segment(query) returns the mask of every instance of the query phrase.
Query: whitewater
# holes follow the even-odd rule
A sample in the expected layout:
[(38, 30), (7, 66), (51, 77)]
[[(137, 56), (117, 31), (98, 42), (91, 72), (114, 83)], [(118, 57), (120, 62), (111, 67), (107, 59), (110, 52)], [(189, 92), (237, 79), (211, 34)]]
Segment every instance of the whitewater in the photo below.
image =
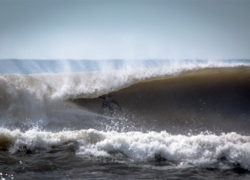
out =
[(0, 61), (0, 177), (10, 179), (40, 179), (48, 178), (71, 179), (87, 178), (104, 179), (116, 178), (133, 179), (139, 178), (146, 179), (150, 178), (159, 179), (182, 179), (183, 177), (191, 179), (246, 179), (250, 178), (250, 73), (250, 60), (112, 60), (24, 60), (10, 59)]

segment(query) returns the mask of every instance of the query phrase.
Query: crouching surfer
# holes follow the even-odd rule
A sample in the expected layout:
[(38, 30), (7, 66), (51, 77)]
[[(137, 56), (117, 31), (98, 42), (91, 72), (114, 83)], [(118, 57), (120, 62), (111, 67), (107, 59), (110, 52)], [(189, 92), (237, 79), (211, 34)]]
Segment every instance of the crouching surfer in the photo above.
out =
[(117, 101), (113, 99), (111, 94), (107, 94), (109, 95), (104, 95), (99, 97), (101, 100), (102, 98), (102, 111), (104, 112), (105, 109), (108, 109), (112, 116), (114, 113), (114, 109), (116, 105), (120, 111), (122, 111), (121, 107)]

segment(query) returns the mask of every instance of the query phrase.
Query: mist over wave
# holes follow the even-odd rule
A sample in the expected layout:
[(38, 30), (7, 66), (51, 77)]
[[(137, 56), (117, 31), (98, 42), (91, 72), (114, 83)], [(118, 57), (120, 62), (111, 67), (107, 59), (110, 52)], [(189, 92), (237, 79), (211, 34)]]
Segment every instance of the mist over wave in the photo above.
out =
[(115, 70), (131, 72), (131, 71), (144, 70), (156, 69), (165, 71), (162, 73), (173, 73), (189, 69), (209, 67), (224, 67), (246, 65), (250, 65), (250, 59), (238, 59), (216, 60), (195, 59), (177, 60), (159, 60), (155, 59), (141, 60), (123, 60), (119, 59), (109, 60), (50, 60), (36, 60), (28, 59), (30, 60), (20, 59), (2, 59), (0, 62), (0, 74), (27, 74), (50, 73), (61, 73), (84, 72), (91, 72), (95, 71), (100, 72), (105, 72)]

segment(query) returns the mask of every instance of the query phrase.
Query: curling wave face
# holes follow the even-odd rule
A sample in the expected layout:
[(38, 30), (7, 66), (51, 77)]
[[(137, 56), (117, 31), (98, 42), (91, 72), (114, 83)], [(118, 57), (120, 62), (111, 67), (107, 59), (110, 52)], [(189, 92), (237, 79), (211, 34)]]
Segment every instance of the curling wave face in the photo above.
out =
[(106, 72), (99, 67), (99, 71), (75, 73), (53, 74), (33, 74), (29, 75), (17, 74), (6, 74), (0, 76), (0, 112), (1, 126), (6, 127), (26, 129), (36, 125), (47, 128), (59, 130), (63, 128), (77, 129), (84, 128), (96, 128), (102, 130), (104, 126), (108, 129), (118, 128), (124, 130), (166, 130), (172, 133), (186, 132), (190, 130), (199, 132), (209, 130), (215, 132), (227, 132), (236, 131), (241, 133), (248, 134), (249, 121), (250, 114), (249, 110), (250, 72), (248, 61), (193, 61), (187, 60), (185, 61), (156, 61), (156, 64), (151, 64), (155, 61), (143, 61), (139, 63), (120, 61), (120, 65), (111, 66), (112, 62), (106, 62)]

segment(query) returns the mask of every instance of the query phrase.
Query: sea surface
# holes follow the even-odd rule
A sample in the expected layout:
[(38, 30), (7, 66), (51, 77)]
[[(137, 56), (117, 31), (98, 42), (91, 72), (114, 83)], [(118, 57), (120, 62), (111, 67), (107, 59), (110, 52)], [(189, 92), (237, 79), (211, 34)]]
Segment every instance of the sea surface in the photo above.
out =
[(29, 60), (7, 59), (0, 61), (0, 179), (128, 179), (250, 179), (250, 60), (245, 59), (217, 60), (118, 60)]

